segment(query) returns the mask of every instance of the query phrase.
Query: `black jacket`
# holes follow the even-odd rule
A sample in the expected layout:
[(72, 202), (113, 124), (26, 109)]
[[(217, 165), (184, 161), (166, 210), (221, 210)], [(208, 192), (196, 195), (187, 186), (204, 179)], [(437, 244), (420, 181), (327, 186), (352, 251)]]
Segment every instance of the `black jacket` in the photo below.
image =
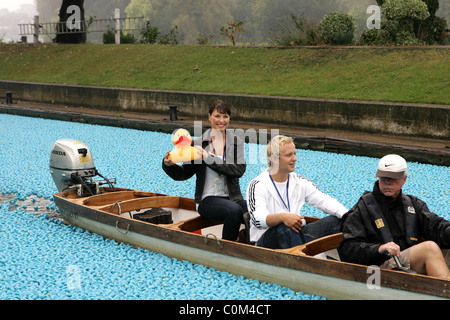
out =
[[(362, 199), (360, 199), (356, 205), (343, 217), (343, 239), (338, 249), (340, 257), (343, 261), (367, 265), (381, 265), (387, 258), (385, 255), (378, 253), (378, 248), (383, 243), (378, 232), (374, 221), (372, 220)], [(408, 195), (411, 199), (417, 215), (420, 236), (425, 240), (431, 240), (435, 242), (442, 248), (450, 248), (450, 222), (429, 211), (427, 204), (415, 197)], [(408, 246), (406, 242), (405, 221), (405, 215), (401, 198), (401, 195), (395, 200), (382, 194), (379, 189), (377, 181), (372, 192), (376, 200), (379, 204), (385, 221), (389, 227), (391, 233), (395, 243), (399, 245), (401, 250), (405, 250)]]
[[(196, 179), (195, 202), (200, 204), (204, 186), (207, 166), (218, 173), (226, 176), (230, 200), (235, 201), (244, 200), (240, 190), (239, 178), (244, 174), (246, 169), (245, 158), (244, 145), (243, 141), (229, 130), (227, 130), (225, 156), (225, 162), (219, 157), (209, 157), (211, 161), (206, 162), (202, 160), (197, 160), (193, 162), (188, 162), (178, 165), (166, 166), (163, 160), (162, 168), (171, 178), (177, 181), (181, 181), (189, 179), (195, 174), (197, 179)], [(200, 145), (205, 149), (210, 140), (210, 130), (207, 130), (201, 137), (193, 141), (192, 145)]]

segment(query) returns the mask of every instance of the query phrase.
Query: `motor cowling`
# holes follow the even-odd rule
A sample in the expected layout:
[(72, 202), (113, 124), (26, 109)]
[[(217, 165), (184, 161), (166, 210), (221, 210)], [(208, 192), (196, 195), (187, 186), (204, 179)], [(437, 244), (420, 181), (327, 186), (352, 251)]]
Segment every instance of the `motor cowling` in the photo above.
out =
[[(51, 151), (49, 168), (51, 174), (58, 191), (61, 192), (70, 189), (77, 189), (78, 195), (82, 197), (92, 195), (99, 193), (99, 184), (109, 183), (112, 186), (110, 181), (99, 174), (94, 164), (93, 157), (88, 147), (83, 143), (77, 140), (71, 139), (61, 139), (56, 141)], [(93, 181), (92, 178), (99, 175), (107, 181)]]

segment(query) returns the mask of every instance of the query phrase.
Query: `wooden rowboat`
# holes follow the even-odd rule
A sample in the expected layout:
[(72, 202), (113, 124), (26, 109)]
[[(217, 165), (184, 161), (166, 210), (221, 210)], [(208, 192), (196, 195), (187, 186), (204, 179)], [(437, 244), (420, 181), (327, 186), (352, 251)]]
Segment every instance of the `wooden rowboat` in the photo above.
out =
[[(115, 240), (163, 254), (167, 256), (200, 264), (237, 275), (277, 284), (302, 292), (326, 297), (332, 299), (450, 299), (450, 281), (432, 277), (391, 270), (370, 268), (366, 266), (342, 262), (337, 260), (318, 257), (315, 255), (337, 249), (341, 239), (341, 234), (321, 238), (304, 245), (284, 250), (274, 250), (254, 246), (241, 241), (236, 242), (219, 239), (221, 224), (201, 218), (197, 213), (193, 199), (154, 193), (117, 188), (113, 192), (108, 188), (101, 188), (101, 194), (80, 198), (74, 190), (55, 194), (54, 200), (60, 211), (62, 218), (68, 223)], [(151, 208), (163, 208), (171, 211), (173, 222), (164, 224), (157, 224), (137, 219), (137, 215)], [(315, 218), (308, 218), (309, 222)], [(245, 234), (245, 227), (241, 232)]]

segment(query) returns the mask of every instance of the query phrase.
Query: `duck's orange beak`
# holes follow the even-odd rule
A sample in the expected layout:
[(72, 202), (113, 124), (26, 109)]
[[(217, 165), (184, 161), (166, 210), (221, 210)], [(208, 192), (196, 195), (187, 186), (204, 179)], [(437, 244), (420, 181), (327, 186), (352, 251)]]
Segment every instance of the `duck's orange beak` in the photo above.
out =
[(190, 140), (187, 136), (183, 135), (179, 137), (179, 138), (175, 143), (175, 145), (187, 145), (191, 143), (191, 138)]

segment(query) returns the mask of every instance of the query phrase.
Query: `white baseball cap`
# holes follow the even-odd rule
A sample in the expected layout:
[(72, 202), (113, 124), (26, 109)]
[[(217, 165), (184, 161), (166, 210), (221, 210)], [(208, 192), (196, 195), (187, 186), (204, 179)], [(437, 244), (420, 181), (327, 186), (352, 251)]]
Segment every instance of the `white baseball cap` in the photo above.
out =
[(376, 177), (385, 177), (393, 179), (401, 179), (405, 177), (407, 173), (407, 166), (406, 162), (404, 158), (398, 155), (393, 154), (389, 154), (380, 159), (378, 166), (378, 171), (377, 169)]

